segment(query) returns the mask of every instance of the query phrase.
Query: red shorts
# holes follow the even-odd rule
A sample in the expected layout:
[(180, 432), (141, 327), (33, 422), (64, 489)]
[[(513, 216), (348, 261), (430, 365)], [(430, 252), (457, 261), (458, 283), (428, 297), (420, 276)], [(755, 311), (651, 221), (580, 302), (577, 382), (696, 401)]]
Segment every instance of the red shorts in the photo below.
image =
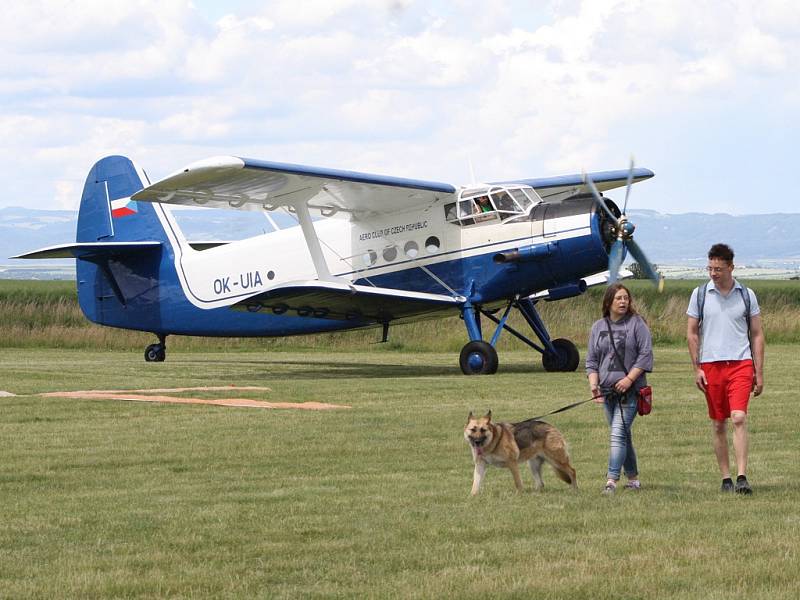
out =
[(704, 363), (700, 365), (706, 377), (707, 382), (706, 395), (709, 417), (715, 420), (723, 420), (729, 418), (732, 411), (741, 411), (746, 413), (753, 384), (754, 369), (752, 361), (748, 359), (739, 361), (723, 361)]

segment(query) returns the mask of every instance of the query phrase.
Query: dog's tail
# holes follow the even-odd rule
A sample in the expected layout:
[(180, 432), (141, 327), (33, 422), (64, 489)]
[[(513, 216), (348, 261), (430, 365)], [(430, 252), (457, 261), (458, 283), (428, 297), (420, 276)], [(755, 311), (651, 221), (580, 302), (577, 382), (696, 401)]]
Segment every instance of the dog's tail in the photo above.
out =
[(561, 480), (575, 488), (577, 487), (576, 471), (571, 464), (568, 444), (561, 433), (554, 427), (550, 426), (547, 434), (550, 439), (550, 451), (546, 459), (553, 468), (556, 474)]

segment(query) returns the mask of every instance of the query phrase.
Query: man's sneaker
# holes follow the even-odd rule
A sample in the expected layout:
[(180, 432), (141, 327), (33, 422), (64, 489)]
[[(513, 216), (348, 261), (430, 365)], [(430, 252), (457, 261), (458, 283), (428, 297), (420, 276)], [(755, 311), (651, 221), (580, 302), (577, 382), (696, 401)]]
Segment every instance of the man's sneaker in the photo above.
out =
[(722, 481), (721, 490), (719, 491), (726, 493), (733, 492), (734, 490), (734, 485), (731, 479), (727, 478)]
[(616, 486), (613, 482), (609, 481), (605, 486), (602, 493), (604, 495), (614, 495), (616, 490)]
[(745, 495), (752, 495), (752, 490), (746, 478), (742, 476), (743, 477), (737, 478), (735, 486), (735, 493)]
[(641, 490), (641, 485), (640, 480), (636, 479), (638, 480), (631, 480), (627, 481), (624, 487), (625, 489), (634, 490), (636, 491)]

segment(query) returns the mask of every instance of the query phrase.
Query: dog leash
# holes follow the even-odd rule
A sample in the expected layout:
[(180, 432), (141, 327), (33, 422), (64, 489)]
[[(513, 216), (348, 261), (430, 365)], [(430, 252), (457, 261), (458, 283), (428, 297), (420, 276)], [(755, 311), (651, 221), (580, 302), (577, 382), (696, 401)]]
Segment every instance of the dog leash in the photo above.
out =
[(530, 419), (526, 419), (526, 421), (533, 421), (538, 420), (544, 417), (566, 411), (596, 399), (606, 397), (602, 394), (594, 396), (586, 400), (579, 401), (565, 406), (544, 414)]

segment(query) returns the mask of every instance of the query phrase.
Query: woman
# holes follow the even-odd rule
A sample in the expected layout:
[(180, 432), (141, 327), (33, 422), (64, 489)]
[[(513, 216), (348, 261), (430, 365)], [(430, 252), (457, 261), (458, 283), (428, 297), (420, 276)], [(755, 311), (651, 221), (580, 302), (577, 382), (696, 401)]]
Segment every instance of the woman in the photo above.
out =
[[(653, 362), (651, 334), (644, 319), (636, 312), (630, 292), (622, 283), (614, 283), (608, 287), (603, 299), (602, 310), (603, 317), (593, 324), (589, 339), (586, 367), (591, 393), (597, 403), (603, 403), (607, 420), (610, 427), (610, 451), (608, 465), (607, 481), (603, 494), (614, 494), (623, 468), (627, 478), (626, 489), (640, 490), (639, 474), (635, 450), (633, 446), (631, 428), (637, 412), (637, 393), (646, 383), (645, 373), (652, 370)], [(613, 333), (613, 341), (609, 337), (609, 332)]]

